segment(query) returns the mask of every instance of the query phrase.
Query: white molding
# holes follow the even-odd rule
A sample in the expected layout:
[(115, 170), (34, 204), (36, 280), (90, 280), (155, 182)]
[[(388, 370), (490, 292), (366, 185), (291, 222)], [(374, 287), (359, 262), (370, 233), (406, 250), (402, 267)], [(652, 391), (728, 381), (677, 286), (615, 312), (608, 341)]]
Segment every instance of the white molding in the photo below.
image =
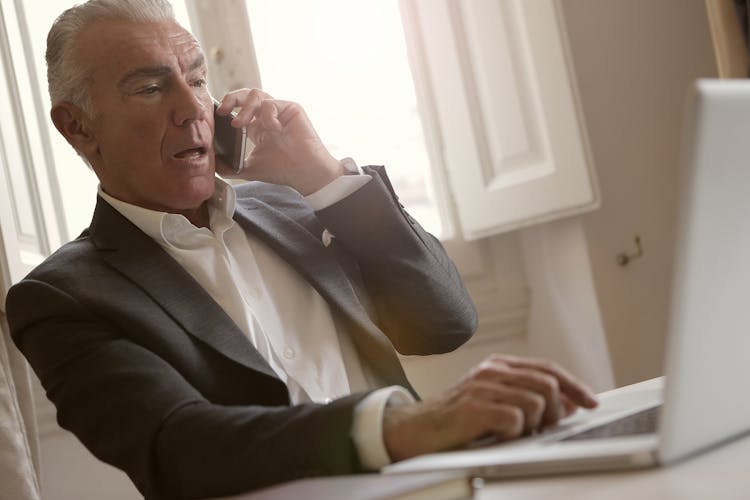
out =
[[(527, 333), (530, 307), (530, 290), (525, 286), (519, 286), (503, 287), (501, 281), (492, 273), (486, 272), (481, 276), (476, 276), (464, 280), (477, 309), (479, 320), (478, 331), (469, 343), (475, 344), (487, 341), (495, 341), (502, 338), (525, 335)], [(486, 269), (492, 269), (491, 263), (485, 263)]]
[[(431, 169), (432, 183), (437, 201), (436, 205), (442, 222), (442, 238), (445, 246), (457, 249), (452, 254), (452, 258), (466, 261), (464, 267), (468, 267), (472, 261), (471, 254), (478, 251), (474, 248), (464, 248), (468, 245), (459, 232), (456, 202), (452, 190), (443, 152), (442, 130), (437, 112), (436, 99), (429, 78), (429, 70), (423, 44), (417, 8), (413, 0), (400, 0), (399, 5), (409, 64), (415, 88), (415, 94)], [(466, 260), (464, 254), (469, 254)]]
[[(19, 150), (20, 142), (16, 132), (17, 94), (15, 74), (12, 62), (11, 49), (6, 26), (6, 8), (13, 6), (3, 0), (0, 4), (0, 78), (3, 83), (0, 87), (0, 112), (2, 116), (0, 123), (0, 254), (2, 258), (3, 277), (1, 303), (4, 310), (5, 296), (10, 285), (24, 275), (31, 268), (24, 265), (21, 254), (24, 229), (28, 219), (24, 221), (19, 214), (15, 190), (13, 186), (13, 173), (11, 165), (21, 154)], [(30, 231), (34, 231), (32, 218)]]
[(2, 303), (10, 285), (21, 278), (43, 259), (67, 237), (60, 193), (57, 185), (49, 135), (45, 123), (44, 106), (39, 87), (39, 80), (34, 64), (26, 19), (21, 1), (1, 0), (0, 5), (0, 80), (4, 81), (0, 89), (0, 109), (3, 115), (0, 125), (0, 241), (0, 252), (2, 275)]
[(42, 96), (43, 89), (46, 89), (46, 75), (39, 75), (35, 63), (30, 32), (23, 0), (15, 0), (18, 39), (16, 43), (23, 55), (23, 79), (19, 80), (20, 98), (23, 115), (26, 119), (28, 152), (31, 163), (29, 167), (37, 181), (37, 211), (40, 215), (46, 238), (47, 248), (44, 257), (70, 239), (67, 226), (49, 131), (47, 102)]
[(229, 90), (241, 88), (261, 88), (261, 80), (251, 36), (249, 18), (244, 0), (186, 0), (192, 31), (201, 44), (206, 54), (209, 77), (209, 87), (213, 96), (218, 99)]

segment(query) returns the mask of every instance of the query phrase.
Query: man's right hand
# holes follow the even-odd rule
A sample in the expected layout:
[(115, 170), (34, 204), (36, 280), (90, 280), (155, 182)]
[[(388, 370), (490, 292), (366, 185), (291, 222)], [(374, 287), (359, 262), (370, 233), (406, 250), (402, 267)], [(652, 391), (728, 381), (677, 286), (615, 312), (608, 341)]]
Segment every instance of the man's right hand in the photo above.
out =
[(235, 127), (246, 127), (248, 136), (255, 145), (245, 160), (245, 169), (239, 174), (234, 174), (220, 162), (218, 173), (223, 176), (248, 180), (256, 180), (289, 186), (306, 196), (318, 190), (346, 172), (338, 160), (333, 157), (322, 142), (302, 107), (294, 102), (278, 100), (258, 89), (240, 89), (225, 94), (216, 112), (221, 115), (227, 115), (235, 108), (240, 108), (231, 125)]
[(383, 436), (386, 448), (393, 461), (399, 461), (426, 453), (448, 449), (467, 444), (479, 438), (493, 437), (500, 441), (512, 439), (555, 424), (562, 418), (571, 414), (578, 408), (594, 408), (598, 403), (589, 389), (561, 367), (549, 361), (502, 355), (493, 355), (477, 366), (455, 386), (438, 397), (417, 403), (387, 408), (383, 422)]

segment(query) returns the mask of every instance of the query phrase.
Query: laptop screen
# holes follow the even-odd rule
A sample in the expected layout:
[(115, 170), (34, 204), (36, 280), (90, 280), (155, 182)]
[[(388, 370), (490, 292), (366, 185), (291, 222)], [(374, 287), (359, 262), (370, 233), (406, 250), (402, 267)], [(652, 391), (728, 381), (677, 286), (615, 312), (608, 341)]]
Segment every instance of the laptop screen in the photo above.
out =
[(684, 121), (679, 216), (667, 351), (665, 401), (661, 416), (661, 433), (660, 460), (667, 462), (750, 429), (750, 333), (750, 80), (698, 80), (689, 94)]

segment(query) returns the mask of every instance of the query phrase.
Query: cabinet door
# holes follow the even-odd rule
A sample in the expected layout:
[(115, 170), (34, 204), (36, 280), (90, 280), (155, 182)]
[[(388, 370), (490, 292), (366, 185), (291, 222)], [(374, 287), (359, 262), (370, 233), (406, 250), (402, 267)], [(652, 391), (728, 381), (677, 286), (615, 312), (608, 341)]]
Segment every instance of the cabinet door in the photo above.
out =
[(599, 196), (591, 162), (559, 5), (556, 0), (475, 0), (469, 1), (447, 0), (432, 1), (402, 0), (402, 8), (418, 88), (428, 109), (425, 114), (436, 116), (440, 134), (440, 149), (464, 236), (469, 240), (593, 209), (598, 206)]

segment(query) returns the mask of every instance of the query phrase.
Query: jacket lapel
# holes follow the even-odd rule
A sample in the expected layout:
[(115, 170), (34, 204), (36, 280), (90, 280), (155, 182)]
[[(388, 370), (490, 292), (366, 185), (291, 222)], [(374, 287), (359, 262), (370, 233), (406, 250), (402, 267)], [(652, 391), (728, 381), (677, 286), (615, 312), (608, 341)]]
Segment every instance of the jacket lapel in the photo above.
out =
[(335, 239), (328, 247), (324, 246), (319, 235), (315, 235), (280, 211), (256, 198), (246, 198), (239, 203), (234, 218), (244, 229), (260, 238), (291, 265), (315, 288), (334, 310), (338, 309), (352, 326), (349, 333), (360, 354), (387, 384), (399, 384), (411, 389), (390, 341), (380, 329), (373, 323), (365, 308), (360, 302), (349, 278), (337, 260), (330, 254), (335, 251)]
[(157, 303), (185, 330), (234, 361), (250, 368), (264, 373), (270, 377), (277, 378), (272, 369), (223, 310), (195, 280), (155, 242), (99, 197), (90, 229), (91, 236), (100, 251), (105, 262), (136, 284)]
[(324, 298), (337, 305), (347, 313), (353, 316), (359, 316), (365, 313), (345, 272), (330, 253), (334, 250), (324, 246), (319, 236), (314, 235), (304, 227), (276, 209), (257, 199), (245, 199), (242, 205), (238, 205), (234, 219), (247, 231), (259, 238), (273, 249), (308, 281)]

